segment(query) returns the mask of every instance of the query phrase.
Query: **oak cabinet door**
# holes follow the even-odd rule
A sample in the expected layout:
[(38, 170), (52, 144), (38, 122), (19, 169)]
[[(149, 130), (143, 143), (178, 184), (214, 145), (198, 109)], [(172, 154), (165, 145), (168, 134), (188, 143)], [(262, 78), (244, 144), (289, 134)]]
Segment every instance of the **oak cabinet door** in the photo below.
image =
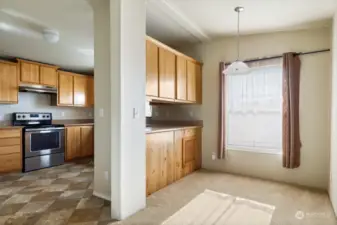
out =
[(195, 169), (196, 158), (197, 140), (196, 136), (191, 136), (189, 137), (184, 137), (183, 140), (183, 166), (184, 174), (186, 175), (192, 173)]
[(67, 127), (66, 130), (66, 145), (65, 156), (66, 160), (71, 160), (80, 157), (81, 145), (81, 128), (77, 126), (73, 126), (75, 127)]
[(187, 100), (187, 61), (184, 57), (180, 56), (177, 56), (177, 63), (176, 82), (176, 98), (179, 100)]
[(58, 81), (57, 72), (57, 68), (45, 66), (40, 66), (40, 84), (44, 85), (57, 87), (57, 79)]
[(85, 76), (74, 76), (74, 105), (79, 106), (86, 106), (87, 98), (87, 77)]
[(153, 96), (158, 97), (159, 85), (159, 76), (158, 59), (159, 55), (158, 50), (159, 49), (155, 44), (150, 41), (147, 40), (146, 45), (146, 95), (149, 96)]
[(187, 100), (192, 102), (196, 102), (197, 98), (195, 97), (197, 96), (196, 93), (197, 90), (196, 85), (196, 64), (190, 61), (188, 61), (187, 64)]
[(81, 157), (85, 157), (92, 156), (94, 153), (94, 127), (92, 126), (82, 126), (81, 129)]
[(183, 176), (182, 164), (183, 156), (183, 131), (179, 130), (174, 132), (174, 151), (175, 169), (175, 181), (181, 179)]
[(87, 89), (86, 94), (87, 98), (86, 96), (87, 101), (86, 105), (89, 107), (93, 107), (94, 105), (94, 77), (87, 77)]
[(174, 139), (174, 133), (173, 131), (171, 132), (165, 132), (165, 142), (166, 160), (166, 168), (167, 186), (175, 181), (175, 165)]
[(198, 104), (202, 104), (202, 68), (200, 64), (195, 64), (196, 83), (196, 101)]
[(74, 76), (64, 72), (59, 72), (58, 94), (58, 104), (61, 105), (65, 105), (69, 106), (74, 104), (74, 98), (73, 94), (74, 88)]
[(175, 84), (176, 62), (176, 58), (175, 54), (165, 49), (161, 48), (159, 48), (159, 97), (163, 98), (174, 99), (175, 99)]
[(161, 173), (162, 173), (161, 168), (161, 152), (163, 151), (162, 146), (160, 143), (161, 141), (160, 134), (148, 134), (146, 137), (146, 194), (149, 195), (155, 192), (160, 189)]
[(18, 103), (18, 69), (17, 65), (9, 63), (4, 62), (4, 63), (0, 62), (0, 103)]
[(40, 66), (37, 64), (26, 62), (21, 61), (20, 64), (20, 81), (24, 83), (40, 84), (40, 80), (39, 71)]

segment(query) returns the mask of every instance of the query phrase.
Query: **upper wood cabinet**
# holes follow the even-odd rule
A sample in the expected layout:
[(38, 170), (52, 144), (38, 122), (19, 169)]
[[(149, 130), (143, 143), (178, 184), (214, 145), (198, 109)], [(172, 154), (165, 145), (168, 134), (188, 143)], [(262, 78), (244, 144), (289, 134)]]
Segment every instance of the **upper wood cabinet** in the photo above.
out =
[(59, 71), (58, 92), (58, 105), (61, 105), (70, 106), (74, 104), (74, 79), (73, 75), (67, 72)]
[(187, 100), (187, 61), (184, 57), (180, 56), (177, 56), (177, 62), (176, 81), (176, 99), (181, 100)]
[(187, 103), (201, 103), (201, 64), (195, 60), (147, 36), (146, 49), (146, 95), (150, 101)]
[(28, 83), (39, 84), (40, 80), (39, 73), (39, 65), (37, 64), (27, 62), (23, 61), (19, 61), (20, 63), (20, 81), (23, 82)]
[(57, 105), (62, 106), (71, 106), (88, 107), (92, 107), (94, 104), (94, 77), (77, 74), (63, 71), (58, 71), (58, 100)]
[(87, 101), (87, 93), (86, 95), (87, 89), (87, 78), (84, 76), (74, 76), (74, 105), (77, 106), (85, 106)]
[(175, 83), (176, 63), (176, 58), (175, 54), (166, 49), (160, 48), (159, 51), (159, 97), (164, 98), (175, 99)]
[(19, 59), (18, 58), (20, 70), (20, 82), (23, 83), (37, 84), (51, 86), (57, 87), (57, 72), (56, 72), (58, 68), (57, 66), (48, 65)]
[(157, 45), (156, 45), (152, 42), (148, 40), (146, 42), (146, 95), (149, 96), (153, 96), (158, 97), (159, 91), (159, 74), (158, 59), (159, 49)]
[(0, 61), (0, 103), (7, 103), (9, 104), (18, 103), (18, 67), (16, 63), (8, 62), (4, 61)]
[(196, 64), (192, 62), (188, 61), (187, 64), (187, 100), (192, 102), (196, 102), (197, 98), (196, 78)]
[(57, 71), (56, 68), (52, 67), (42, 66), (40, 66), (40, 84), (49, 86), (53, 86), (57, 87), (58, 81)]
[(94, 106), (94, 77), (91, 76), (87, 76), (87, 87), (86, 96), (87, 102), (87, 106), (91, 107)]

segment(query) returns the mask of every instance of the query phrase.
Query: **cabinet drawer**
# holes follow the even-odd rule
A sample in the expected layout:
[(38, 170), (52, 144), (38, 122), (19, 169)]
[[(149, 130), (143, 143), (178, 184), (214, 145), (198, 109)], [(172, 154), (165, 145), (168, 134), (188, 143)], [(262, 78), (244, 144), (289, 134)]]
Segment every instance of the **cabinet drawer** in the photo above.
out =
[(185, 129), (184, 132), (184, 136), (187, 137), (196, 135), (196, 129)]
[(0, 147), (9, 146), (17, 145), (21, 145), (21, 139), (18, 137), (14, 137), (16, 138), (4, 138), (0, 139)]
[(0, 130), (0, 138), (7, 138), (20, 137), (21, 135), (21, 129), (2, 129), (4, 130)]
[(0, 172), (7, 172), (11, 171), (20, 170), (21, 168), (21, 163), (22, 159), (21, 158), (21, 154), (10, 154), (6, 155), (1, 155), (0, 160)]
[[(0, 147), (0, 154), (2, 158), (3, 156), (3, 155), (15, 153), (19, 153), (20, 155), (21, 150), (20, 145), (15, 145), (11, 146), (6, 146)], [(0, 165), (1, 167), (1, 163)]]

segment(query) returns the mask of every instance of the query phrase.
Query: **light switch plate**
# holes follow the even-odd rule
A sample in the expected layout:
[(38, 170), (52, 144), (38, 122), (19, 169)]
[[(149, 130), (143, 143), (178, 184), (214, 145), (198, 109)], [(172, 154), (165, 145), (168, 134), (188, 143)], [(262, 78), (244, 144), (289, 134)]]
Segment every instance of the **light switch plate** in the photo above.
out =
[(100, 117), (104, 117), (104, 110), (105, 109), (101, 108), (99, 110), (99, 115)]

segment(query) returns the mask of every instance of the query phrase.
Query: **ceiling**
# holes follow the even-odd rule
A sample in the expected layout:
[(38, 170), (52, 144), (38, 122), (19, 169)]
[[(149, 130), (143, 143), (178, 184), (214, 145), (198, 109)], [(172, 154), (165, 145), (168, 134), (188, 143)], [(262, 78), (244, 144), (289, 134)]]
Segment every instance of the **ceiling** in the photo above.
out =
[[(147, 0), (147, 34), (171, 46), (178, 46), (183, 44), (205, 42), (224, 36), (236, 35), (237, 15), (233, 10), (236, 5), (244, 6), (245, 10), (241, 15), (240, 25), (242, 33), (249, 34), (311, 28), (329, 26), (333, 15), (337, 8), (337, 0), (211, 0)], [(58, 65), (65, 69), (80, 72), (93, 70), (93, 11), (87, 0), (25, 0), (0, 0), (0, 56), (13, 56)], [(59, 30), (60, 38), (58, 43), (49, 43), (40, 36), (26, 35), (15, 32), (4, 31), (1, 27), (1, 23), (9, 23), (13, 22), (6, 13), (9, 9), (26, 18), (23, 22), (34, 22), (19, 24), (36, 30), (42, 27)], [(34, 23), (40, 25), (35, 28)]]

